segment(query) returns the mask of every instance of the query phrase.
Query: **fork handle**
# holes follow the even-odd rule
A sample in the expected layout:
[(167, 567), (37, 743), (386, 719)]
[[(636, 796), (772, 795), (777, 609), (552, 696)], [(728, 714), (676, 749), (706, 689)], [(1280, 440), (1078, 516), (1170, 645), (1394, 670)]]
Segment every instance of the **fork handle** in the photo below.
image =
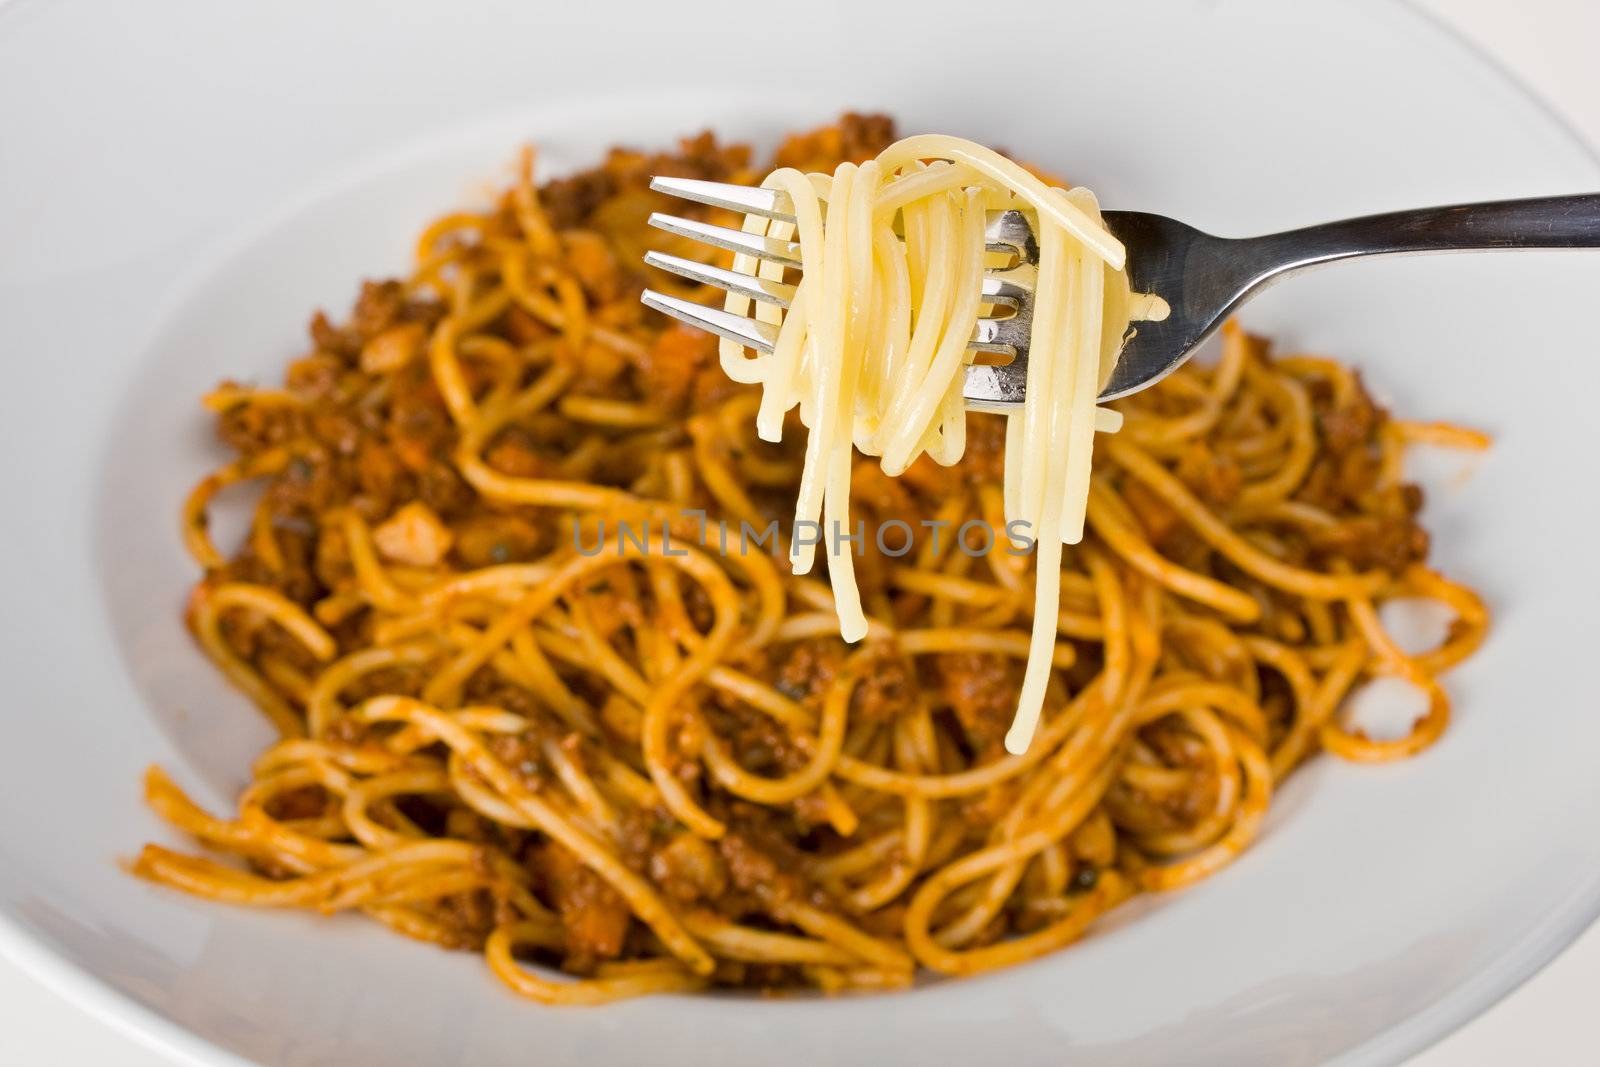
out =
[(1563, 249), (1600, 247), (1600, 192), (1476, 203), (1400, 211), (1338, 221), (1251, 239), (1260, 257), (1258, 283), (1298, 270), (1338, 260), (1362, 256), (1509, 249)]

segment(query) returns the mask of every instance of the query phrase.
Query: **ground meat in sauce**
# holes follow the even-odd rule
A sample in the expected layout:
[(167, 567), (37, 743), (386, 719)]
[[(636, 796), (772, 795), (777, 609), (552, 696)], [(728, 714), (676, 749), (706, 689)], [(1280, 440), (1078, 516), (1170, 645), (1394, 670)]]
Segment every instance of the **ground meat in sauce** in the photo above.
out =
[[(497, 734), (487, 742), (488, 751), (497, 760), (515, 774), (524, 788), (536, 792), (542, 788), (547, 771), (541, 751), (542, 739), (533, 731), (517, 734)], [(531, 710), (532, 700), (521, 692), (505, 686), (497, 686), (484, 694), (484, 702), (514, 711), (520, 707)]]
[(868, 646), (872, 661), (863, 672), (852, 696), (850, 712), (853, 721), (887, 722), (901, 714), (916, 709), (919, 697), (919, 688), (911, 663), (891, 646)]
[(573, 852), (551, 840), (530, 850), (528, 865), (540, 878), (562, 922), (566, 939), (563, 966), (574, 973), (591, 973), (597, 964), (620, 955), (633, 915), (625, 900), (603, 878), (581, 862)]
[(727, 891), (730, 878), (726, 862), (715, 844), (686, 831), (673, 834), (669, 841), (651, 853), (648, 869), (651, 878), (671, 899), (684, 903), (714, 900)]
[(810, 133), (791, 136), (779, 148), (773, 160), (774, 167), (792, 167), (804, 171), (833, 171), (840, 161), (862, 162), (877, 155), (897, 138), (893, 120), (883, 115), (846, 113), (836, 126), (826, 127)]
[(768, 913), (791, 901), (804, 899), (807, 895), (800, 872), (803, 868), (799, 854), (768, 821), (752, 814), (747, 814), (717, 841), (718, 852), (726, 867), (731, 895), (724, 903), (731, 912)]
[(1014, 660), (991, 653), (960, 652), (939, 654), (934, 657), (941, 686), (941, 695), (977, 747), (991, 747), (1002, 742), (1012, 720), (1021, 683), (1021, 672)]
[(815, 638), (795, 642), (779, 666), (774, 684), (776, 689), (786, 697), (816, 709), (832, 684), (845, 657), (845, 647), (841, 641), (831, 638)]
[(714, 366), (717, 358), (717, 338), (704, 332), (681, 325), (674, 325), (663, 331), (639, 362), (638, 368), (644, 393), (651, 398), (652, 403), (668, 411), (680, 411), (690, 397), (702, 370)]

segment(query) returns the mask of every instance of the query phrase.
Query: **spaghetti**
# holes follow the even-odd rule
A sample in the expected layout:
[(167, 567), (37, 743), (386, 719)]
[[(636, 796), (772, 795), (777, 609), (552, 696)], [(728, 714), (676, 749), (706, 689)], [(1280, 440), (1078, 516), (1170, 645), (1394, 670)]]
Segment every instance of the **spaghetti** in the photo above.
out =
[[(1030, 333), (1026, 399), (1017, 414), (1007, 416), (1003, 497), (1007, 531), (1029, 530), (1039, 553), (1030, 651), (1007, 749), (1023, 754), (1036, 728), (1049, 672), (1060, 586), (1043, 578), (1060, 569), (1061, 545), (1082, 541), (1094, 430), (1119, 424), (1116, 413), (1096, 410), (1096, 396), (1112, 370), (1131, 318), (1145, 316), (1145, 297), (1136, 315), (1123, 264), (1124, 250), (1102, 223), (1097, 201), (1085, 188), (1054, 189), (1016, 163), (982, 146), (944, 135), (921, 135), (896, 142), (867, 163), (842, 162), (831, 176), (780, 167), (762, 185), (784, 192), (796, 208), (794, 223), (748, 215), (744, 231), (784, 240), (797, 234), (804, 274), (786, 315), (763, 304), (760, 317), (782, 323), (773, 352), (748, 358), (735, 340), (720, 342), (721, 366), (735, 380), (764, 386), (755, 426), (762, 441), (781, 441), (783, 416), (794, 407), (809, 431), (794, 520), (819, 528), (825, 507), (834, 532), (850, 530), (849, 480), (853, 451), (878, 457), (884, 474), (899, 476), (923, 453), (946, 466), (957, 463), (965, 447), (964, 370), (973, 357), (968, 344), (980, 315), (987, 212), (1030, 208), (1038, 227), (1039, 261), (1034, 280), (1036, 309)], [(828, 570), (843, 638), (855, 643), (868, 633), (850, 552), (835, 545)], [(732, 269), (781, 279), (782, 268), (741, 253)], [(814, 561), (814, 542), (795, 542), (793, 572), (808, 574)], [(730, 292), (724, 309), (741, 316), (751, 312), (751, 297)]]
[[(1131, 895), (1185, 886), (1220, 869), (1255, 838), (1277, 783), (1320, 750), (1360, 762), (1405, 758), (1435, 742), (1450, 716), (1439, 675), (1471, 654), (1489, 625), (1479, 597), (1428, 568), (1417, 491), (1400, 481), (1400, 455), (1412, 440), (1479, 446), (1464, 430), (1392, 421), (1338, 362), (1274, 357), (1233, 324), (1216, 367), (1189, 366), (1118, 407), (1126, 423), (1097, 450), (1083, 542), (1061, 556), (1038, 735), (1022, 755), (1003, 747), (1032, 645), (1031, 556), (925, 540), (883, 553), (869, 535), (855, 564), (867, 636), (853, 647), (840, 640), (830, 585), (780, 566), (776, 550), (724, 551), (718, 520), (764, 524), (791, 510), (807, 457), (792, 433), (773, 445), (750, 430), (764, 398), (721, 373), (714, 341), (642, 310), (632, 265), (648, 243), (649, 174), (753, 182), (749, 152), (702, 136), (663, 158), (616, 150), (599, 170), (536, 187), (528, 152), (511, 187), (485, 211), (452, 213), (425, 229), (410, 278), (367, 285), (346, 323), (312, 320), (312, 347), (275, 390), (228, 384), (207, 398), (236, 459), (199, 483), (184, 508), (186, 543), (203, 570), (187, 614), (201, 647), (277, 729), (229, 818), (207, 813), (158, 768), (145, 778), (146, 799), (166, 821), (235, 863), (149, 844), (132, 865), (139, 875), (201, 897), (249, 906), (360, 912), (412, 938), (479, 952), (510, 989), (544, 1003), (582, 1004), (711, 986), (840, 990), (903, 987), (922, 969), (957, 976), (1009, 965), (1062, 948)], [(959, 463), (913, 460), (896, 479), (865, 458), (851, 459), (854, 505), (872, 526), (1005, 515), (1001, 420), (973, 414)], [(1404, 737), (1368, 738), (1340, 714), (1348, 693), (1376, 675), (1396, 675), (1426, 692), (1431, 708)], [(873, 158), (894, 139), (887, 120), (849, 116), (839, 125), (786, 141), (774, 163), (805, 172)], [(1412, 654), (1386, 635), (1379, 609), (1400, 596), (1441, 600), (1457, 618), (1441, 647)], [(244, 482), (261, 487), (237, 551), (219, 549), (207, 520), (214, 496)]]

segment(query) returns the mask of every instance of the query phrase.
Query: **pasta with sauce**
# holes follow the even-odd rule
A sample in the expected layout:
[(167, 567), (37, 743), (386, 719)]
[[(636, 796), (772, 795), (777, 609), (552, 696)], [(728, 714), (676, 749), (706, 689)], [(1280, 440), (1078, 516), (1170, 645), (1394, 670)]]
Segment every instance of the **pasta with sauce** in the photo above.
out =
[[(152, 843), (132, 863), (138, 875), (214, 901), (365, 915), (415, 939), (478, 952), (509, 987), (542, 1003), (581, 1004), (713, 986), (837, 991), (905, 987), (920, 970), (959, 976), (1027, 960), (1069, 944), (1129, 897), (1182, 887), (1217, 871), (1255, 839), (1277, 783), (1320, 752), (1363, 762), (1409, 757), (1435, 741), (1450, 719), (1440, 675), (1473, 652), (1489, 626), (1481, 599), (1433, 570), (1400, 459), (1413, 440), (1484, 447), (1472, 432), (1393, 419), (1370, 399), (1356, 373), (1329, 359), (1281, 356), (1231, 323), (1215, 366), (1191, 365), (1117, 406), (1125, 425), (1096, 449), (1083, 542), (1064, 549), (1038, 736), (1021, 756), (1003, 746), (1031, 639), (1033, 557), (919, 541), (903, 556), (881, 553), (870, 536), (854, 562), (867, 634), (857, 647), (841, 641), (828, 582), (791, 573), (772, 553), (721, 551), (716, 520), (762, 526), (791, 510), (803, 460), (803, 433), (774, 444), (754, 436), (757, 391), (727, 380), (711, 339), (658, 318), (638, 304), (652, 173), (751, 183), (762, 173), (748, 149), (701, 135), (662, 157), (615, 149), (598, 169), (536, 186), (529, 150), (508, 189), (483, 210), (448, 213), (424, 230), (408, 277), (367, 284), (347, 320), (312, 319), (311, 346), (277, 389), (227, 383), (205, 399), (236, 458), (200, 481), (185, 507), (185, 539), (202, 571), (186, 615), (201, 648), (277, 728), (230, 816), (203, 811), (159, 768), (148, 772), (145, 798), (166, 821), (234, 864)], [(869, 525), (1003, 516), (1000, 420), (972, 414), (960, 463), (912, 462), (893, 480), (862, 456), (852, 460), (853, 503)], [(808, 172), (873, 157), (895, 138), (888, 119), (847, 115), (839, 124), (788, 139), (771, 164)], [(1430, 709), (1403, 737), (1371, 739), (1343, 722), (1346, 695), (1377, 675), (1400, 676), (1428, 693)], [(1377, 611), (1388, 598), (1421, 596), (1446, 603), (1457, 619), (1439, 648), (1410, 655), (1385, 634)], [(216, 493), (244, 481), (260, 487), (248, 531), (236, 549), (214, 545), (205, 516)], [(620, 536), (623, 520), (654, 523), (638, 542)]]

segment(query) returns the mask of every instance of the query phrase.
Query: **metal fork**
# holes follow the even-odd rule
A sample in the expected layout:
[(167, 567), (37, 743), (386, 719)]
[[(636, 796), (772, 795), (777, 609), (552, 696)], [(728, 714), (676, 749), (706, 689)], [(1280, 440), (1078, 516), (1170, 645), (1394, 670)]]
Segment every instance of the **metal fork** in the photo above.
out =
[[(1127, 270), (1133, 291), (1161, 296), (1170, 309), (1165, 320), (1137, 322), (1099, 399), (1106, 402), (1148, 387), (1173, 371), (1245, 301), (1276, 280), (1312, 267), (1363, 256), (1482, 250), (1600, 248), (1600, 192), (1429, 208), (1367, 216), (1252, 238), (1219, 238), (1167, 217), (1142, 212), (1106, 211), (1105, 224), (1127, 249)], [(1016, 256), (1015, 266), (984, 272), (984, 302), (1015, 309), (1011, 317), (979, 319), (970, 347), (1011, 357), (1009, 364), (968, 366), (962, 393), (970, 410), (1013, 411), (1024, 399), (1028, 337), (1032, 310), (1032, 268), (1038, 264), (1037, 240), (1029, 214), (1014, 210), (990, 213), (985, 233), (989, 248)], [(652, 189), (695, 202), (793, 222), (789, 197), (778, 191), (690, 179), (654, 178)], [(771, 351), (778, 332), (775, 326), (646, 289), (643, 303), (685, 322), (765, 352)], [(798, 244), (657, 213), (649, 224), (685, 237), (791, 267), (799, 267)], [(787, 308), (795, 287), (652, 251), (644, 258), (648, 264), (703, 283)]]

